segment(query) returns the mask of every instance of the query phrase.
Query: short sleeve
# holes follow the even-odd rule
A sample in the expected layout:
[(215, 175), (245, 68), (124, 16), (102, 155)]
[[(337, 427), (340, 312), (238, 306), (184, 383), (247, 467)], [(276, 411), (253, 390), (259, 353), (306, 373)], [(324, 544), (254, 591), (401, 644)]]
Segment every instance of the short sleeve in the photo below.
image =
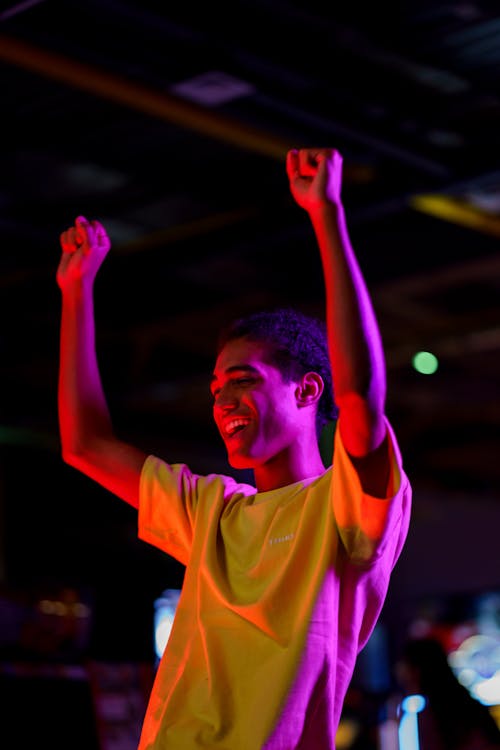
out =
[(185, 464), (169, 464), (154, 456), (148, 456), (141, 471), (139, 498), (138, 533), (139, 538), (157, 547), (186, 565), (189, 558), (192, 543), (194, 519), (197, 499), (196, 486), (198, 477), (192, 473)]
[(336, 430), (334, 445), (332, 495), (335, 518), (342, 541), (350, 557), (361, 562), (371, 562), (383, 553), (385, 542), (396, 533), (405, 537), (408, 526), (411, 500), (411, 487), (404, 471), (400, 451), (392, 428), (387, 421), (387, 430), (389, 446), (390, 472), (385, 497), (381, 498), (372, 496), (363, 491), (357, 472), (342, 442), (340, 430)]

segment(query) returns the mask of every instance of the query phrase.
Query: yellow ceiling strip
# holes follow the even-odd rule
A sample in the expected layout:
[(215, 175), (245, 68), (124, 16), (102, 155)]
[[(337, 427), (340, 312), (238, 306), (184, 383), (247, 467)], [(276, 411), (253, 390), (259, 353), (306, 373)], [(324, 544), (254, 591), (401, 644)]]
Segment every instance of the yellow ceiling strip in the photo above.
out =
[[(42, 75), (169, 122), (194, 130), (203, 134), (275, 159), (284, 160), (287, 149), (296, 145), (222, 115), (164, 92), (158, 92), (113, 74), (55, 53), (36, 47), (16, 38), (0, 35), (0, 58), (7, 62)], [(476, 209), (469, 203), (443, 195), (421, 194), (409, 198), (410, 205), (417, 210), (495, 236), (500, 236), (500, 217)], [(375, 177), (373, 173), (366, 175), (358, 165), (345, 165), (345, 178), (357, 182), (369, 181)]]
[(7, 62), (102, 97), (165, 120), (200, 132), (204, 134), (273, 158), (283, 160), (287, 150), (294, 145), (221, 115), (213, 110), (208, 110), (164, 92), (158, 92), (110, 73), (52, 52), (36, 47), (18, 39), (0, 35), (0, 58)]
[(465, 200), (439, 194), (421, 194), (410, 197), (409, 202), (411, 207), (419, 211), (480, 232), (500, 237), (500, 216), (478, 209)]

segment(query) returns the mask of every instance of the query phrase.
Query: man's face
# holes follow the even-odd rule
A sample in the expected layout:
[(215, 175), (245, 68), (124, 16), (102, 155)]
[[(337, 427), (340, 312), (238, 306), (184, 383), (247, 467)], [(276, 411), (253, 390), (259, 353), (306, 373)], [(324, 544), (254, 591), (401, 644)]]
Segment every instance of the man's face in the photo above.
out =
[(211, 388), (214, 399), (213, 409), (214, 419), (228, 451), (228, 460), (235, 469), (252, 469), (264, 464), (285, 451), (295, 438), (301, 427), (296, 399), (297, 383), (285, 383), (279, 370), (267, 361), (265, 344), (239, 338), (227, 343), (217, 358)]

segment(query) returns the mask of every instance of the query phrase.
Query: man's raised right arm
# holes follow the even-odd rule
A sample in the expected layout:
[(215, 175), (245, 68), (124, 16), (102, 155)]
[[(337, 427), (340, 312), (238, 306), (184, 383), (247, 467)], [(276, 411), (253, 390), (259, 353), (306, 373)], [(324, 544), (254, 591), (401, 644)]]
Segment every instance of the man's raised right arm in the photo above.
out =
[(146, 456), (144, 452), (116, 437), (100, 376), (96, 352), (93, 291), (95, 277), (110, 248), (110, 241), (102, 225), (81, 216), (76, 219), (75, 224), (61, 234), (62, 255), (57, 272), (57, 282), (62, 294), (62, 303), (58, 392), (58, 416), (63, 460), (136, 508), (138, 504), (140, 475)]

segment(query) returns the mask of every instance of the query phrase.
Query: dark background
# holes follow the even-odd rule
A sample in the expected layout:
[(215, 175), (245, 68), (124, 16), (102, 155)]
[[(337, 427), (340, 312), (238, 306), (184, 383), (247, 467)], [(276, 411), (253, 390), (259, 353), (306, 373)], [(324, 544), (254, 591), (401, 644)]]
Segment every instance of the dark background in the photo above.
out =
[[(344, 196), (351, 236), (372, 293), (385, 345), (388, 371), (387, 412), (396, 431), (414, 490), (413, 523), (382, 614), (393, 648), (415, 618), (462, 621), (480, 593), (500, 589), (498, 532), (500, 521), (499, 379), (500, 373), (500, 10), (496, 2), (301, 3), (295, 2), (168, 3), (109, 0), (82, 3), (47, 1), (0, 5), (1, 168), (0, 173), (0, 438), (1, 578), (4, 591), (2, 645), (6, 659), (72, 660), (86, 653), (97, 659), (152, 661), (153, 602), (163, 589), (182, 584), (182, 567), (136, 539), (136, 512), (61, 462), (56, 407), (60, 299), (55, 281), (60, 234), (80, 213), (105, 223), (114, 244), (95, 285), (98, 350), (103, 377), (118, 432), (147, 450), (190, 465), (196, 472), (229, 471), (222, 444), (212, 425), (208, 387), (216, 331), (233, 316), (264, 305), (293, 304), (307, 312), (323, 314), (323, 285), (318, 253), (306, 214), (291, 200), (284, 165), (286, 150), (293, 146), (335, 146), (344, 156)], [(40, 601), (88, 605), (82, 632), (52, 640), (56, 613), (40, 622)], [(435, 375), (420, 375), (412, 368), (412, 356), (421, 349), (436, 354), (440, 365)]]

